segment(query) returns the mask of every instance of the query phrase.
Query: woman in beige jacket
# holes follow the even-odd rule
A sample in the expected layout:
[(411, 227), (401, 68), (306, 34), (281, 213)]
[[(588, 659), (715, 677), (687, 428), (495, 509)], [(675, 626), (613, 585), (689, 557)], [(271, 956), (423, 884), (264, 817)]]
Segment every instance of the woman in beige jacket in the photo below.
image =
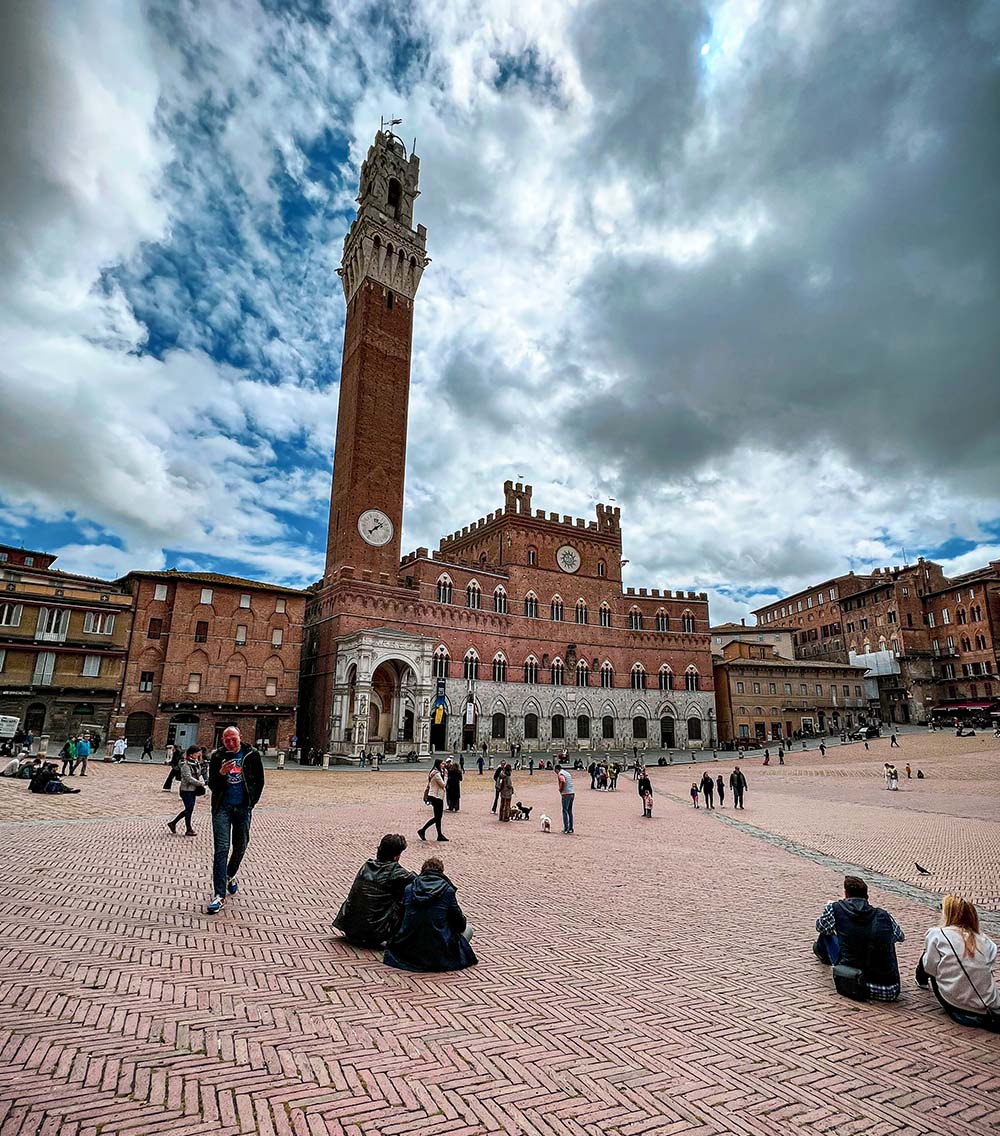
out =
[(438, 841), (448, 841), (442, 832), (441, 823), (443, 813), (446, 784), (442, 769), (442, 760), (436, 759), (429, 773), (427, 786), (424, 796), (425, 803), (430, 804), (433, 810), (433, 815), (417, 833), (421, 841), (426, 839), (426, 831), (432, 824), (436, 826)]

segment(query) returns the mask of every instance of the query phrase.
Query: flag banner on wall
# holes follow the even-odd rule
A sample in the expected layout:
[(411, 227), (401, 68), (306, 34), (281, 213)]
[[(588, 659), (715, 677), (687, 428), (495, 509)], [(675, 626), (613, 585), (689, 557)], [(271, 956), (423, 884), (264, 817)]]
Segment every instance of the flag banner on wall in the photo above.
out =
[(440, 725), (444, 719), (445, 711), (444, 705), (439, 703), (434, 707), (433, 720), (434, 725)]
[(466, 704), (465, 713), (465, 726), (473, 726), (475, 723), (475, 704), (471, 702)]

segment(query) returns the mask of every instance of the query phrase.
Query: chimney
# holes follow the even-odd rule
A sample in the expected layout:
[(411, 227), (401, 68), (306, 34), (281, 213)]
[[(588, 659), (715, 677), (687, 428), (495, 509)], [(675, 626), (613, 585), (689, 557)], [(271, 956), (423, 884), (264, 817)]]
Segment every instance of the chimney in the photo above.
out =
[(745, 618), (741, 617), (741, 626), (746, 626)]

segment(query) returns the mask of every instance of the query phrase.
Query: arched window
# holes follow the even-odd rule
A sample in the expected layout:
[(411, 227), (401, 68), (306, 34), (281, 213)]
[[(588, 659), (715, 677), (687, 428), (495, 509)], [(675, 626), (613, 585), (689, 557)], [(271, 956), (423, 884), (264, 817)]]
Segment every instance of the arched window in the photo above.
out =
[(967, 652), (972, 649), (971, 640), (967, 635), (962, 635), (960, 642), (962, 651)]
[(491, 728), (491, 735), (493, 739), (504, 739), (506, 736), (506, 715), (501, 712), (496, 712), (492, 715)]
[(538, 618), (538, 601), (533, 592), (529, 592), (525, 598), (524, 603), (524, 613), (526, 617), (533, 618)]
[(699, 675), (697, 669), (692, 665), (687, 668), (685, 675), (685, 689), (689, 691), (695, 691), (699, 689)]
[(551, 665), (551, 684), (558, 686), (564, 685), (564, 666), (561, 659), (556, 658)]
[(581, 660), (577, 662), (576, 675), (576, 686), (583, 687), (589, 686), (590, 668), (585, 660)]
[(493, 600), (494, 612), (502, 614), (507, 614), (508, 610), (508, 601), (506, 592), (502, 585), (498, 585), (495, 590), (493, 596)]
[(586, 602), (582, 598), (578, 600), (575, 609), (575, 620), (577, 624), (584, 625), (588, 623), (588, 614)]
[(502, 652), (498, 652), (494, 657), (492, 665), (493, 682), (503, 683), (507, 681), (507, 662), (505, 657)]
[(667, 613), (663, 611), (656, 612), (655, 623), (656, 632), (669, 632), (669, 617)]
[(688, 737), (689, 741), (700, 741), (702, 738), (702, 723), (700, 718), (693, 717), (688, 719), (687, 726)]
[(470, 609), (479, 609), (481, 606), (481, 590), (479, 584), (473, 580), (468, 585), (466, 589), (466, 606)]
[(578, 740), (589, 740), (590, 736), (590, 718), (586, 715), (579, 715), (577, 718), (577, 736)]
[(659, 670), (658, 681), (660, 691), (668, 691), (673, 689), (673, 674), (670, 666), (664, 663)]
[(597, 573), (599, 577), (604, 577), (606, 574), (606, 565), (603, 560), (599, 560), (597, 564)]
[(614, 673), (612, 665), (606, 660), (601, 667), (601, 688), (612, 688), (614, 685)]
[(452, 600), (453, 589), (452, 582), (446, 574), (439, 577), (437, 584), (437, 602), (451, 604)]
[(635, 716), (632, 720), (632, 735), (634, 740), (646, 740), (648, 736), (648, 729), (647, 718), (640, 716)]
[(638, 608), (634, 607), (629, 611), (628, 618), (628, 626), (630, 630), (642, 630), (642, 616)]
[(537, 740), (538, 736), (538, 715), (533, 713), (527, 713), (524, 718), (524, 738), (527, 740)]
[(967, 621), (967, 614), (964, 608), (959, 607), (956, 611), (956, 622), (959, 624), (965, 624)]
[(467, 680), (478, 681), (479, 673), (479, 658), (477, 653), (474, 648), (470, 648), (467, 652), (464, 658), (463, 671), (463, 677)]
[(630, 673), (630, 684), (632, 689), (637, 690), (643, 690), (646, 686), (646, 673), (641, 663), (637, 662), (633, 666)]
[(695, 619), (693, 614), (689, 611), (685, 611), (682, 616), (682, 631), (688, 633), (693, 633), (695, 630)]
[(970, 615), (973, 622), (980, 622), (982, 619), (982, 610), (979, 604), (977, 603), (970, 608)]
[(976, 634), (975, 638), (976, 648), (978, 650), (986, 650), (986, 637), (981, 634)]
[(550, 615), (551, 621), (555, 621), (559, 622), (563, 621), (564, 609), (563, 601), (557, 596), (552, 599), (550, 606)]
[(561, 714), (553, 714), (551, 720), (551, 736), (553, 740), (561, 740), (565, 738), (565, 717)]
[(538, 663), (533, 655), (528, 657), (524, 664), (524, 682), (528, 684), (536, 684), (538, 680)]
[(611, 609), (607, 603), (602, 603), (599, 612), (599, 622), (601, 627), (607, 628), (611, 627)]
[(614, 740), (614, 717), (610, 715), (606, 715), (602, 717), (602, 738), (605, 740)]
[(395, 220), (399, 220), (400, 214), (401, 196), (401, 183), (395, 178), (390, 178), (388, 182), (387, 203), (389, 213)]
[(445, 645), (440, 645), (434, 653), (433, 662), (433, 676), (437, 678), (447, 678), (449, 669), (449, 656)]
[(527, 551), (528, 561), (528, 566), (536, 566), (537, 562), (537, 549), (533, 547), (529, 547)]

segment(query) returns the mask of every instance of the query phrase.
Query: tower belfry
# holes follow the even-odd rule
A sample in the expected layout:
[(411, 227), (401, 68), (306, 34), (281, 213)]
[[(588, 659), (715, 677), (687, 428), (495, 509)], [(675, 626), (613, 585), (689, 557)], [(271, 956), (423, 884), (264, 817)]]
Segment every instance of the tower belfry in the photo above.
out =
[(426, 263), (426, 228), (422, 225), (412, 228), (413, 206), (418, 193), (419, 157), (407, 153), (401, 140), (387, 128), (379, 131), (361, 167), (357, 215), (345, 239), (340, 274), (347, 303), (326, 569), (327, 576), (344, 566), (394, 578), (399, 568), (414, 298)]

